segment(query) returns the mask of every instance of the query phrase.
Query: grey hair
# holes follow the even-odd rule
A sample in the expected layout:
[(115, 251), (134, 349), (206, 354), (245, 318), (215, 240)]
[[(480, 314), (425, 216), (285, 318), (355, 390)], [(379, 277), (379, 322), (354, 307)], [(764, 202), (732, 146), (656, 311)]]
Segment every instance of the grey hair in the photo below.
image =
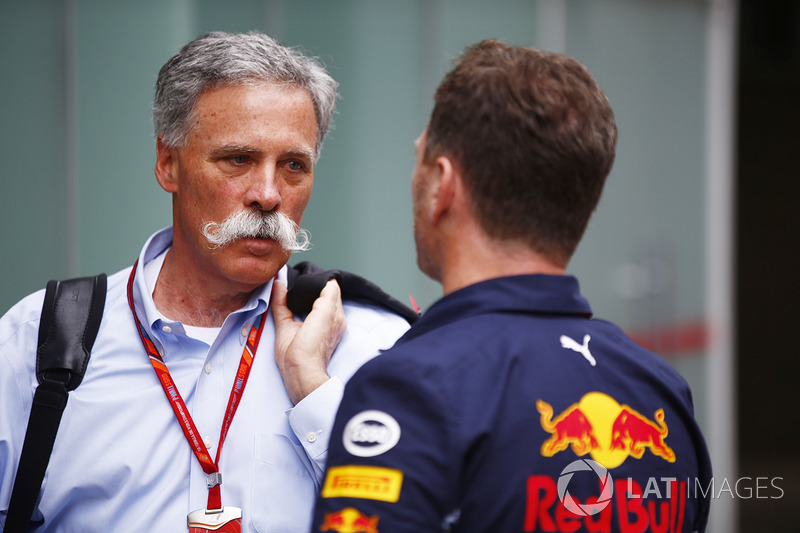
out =
[(332, 126), (336, 103), (338, 85), (317, 59), (303, 54), (294, 49), (283, 46), (267, 35), (256, 32), (241, 34), (214, 32), (202, 36), (187, 44), (161, 68), (157, 79), (153, 109), (154, 128), (156, 137), (162, 136), (162, 142), (171, 147), (184, 146), (191, 131), (191, 116), (196, 103), (203, 90), (219, 86), (267, 83), (284, 84), (305, 89), (311, 96), (317, 120), (316, 156), (318, 156), (325, 136)]

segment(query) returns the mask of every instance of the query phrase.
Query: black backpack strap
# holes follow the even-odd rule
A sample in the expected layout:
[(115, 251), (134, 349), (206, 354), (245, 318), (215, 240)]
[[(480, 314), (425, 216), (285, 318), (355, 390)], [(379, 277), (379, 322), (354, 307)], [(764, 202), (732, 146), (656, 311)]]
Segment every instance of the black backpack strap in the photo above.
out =
[(288, 269), (288, 290), (287, 303), (289, 308), (297, 315), (307, 315), (327, 282), (331, 279), (336, 279), (341, 289), (343, 300), (351, 300), (364, 302), (383, 307), (399, 315), (412, 324), (419, 318), (418, 314), (412, 309), (383, 291), (375, 284), (358, 275), (342, 270), (325, 270), (310, 262), (302, 262)]
[(9, 506), (4, 533), (24, 532), (28, 530), (31, 518), (53, 447), (63, 411), (66, 406), (69, 391), (73, 390), (81, 383), (101, 321), (105, 302), (107, 282), (105, 273), (98, 276), (61, 281), (50, 281), (47, 286), (39, 330), (36, 371), (39, 384), (35, 392), (19, 465)]

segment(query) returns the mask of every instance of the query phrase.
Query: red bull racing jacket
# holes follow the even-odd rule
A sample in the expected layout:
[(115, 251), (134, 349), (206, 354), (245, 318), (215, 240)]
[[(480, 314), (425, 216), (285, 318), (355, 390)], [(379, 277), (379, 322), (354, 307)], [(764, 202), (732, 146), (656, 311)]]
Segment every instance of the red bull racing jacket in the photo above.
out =
[(704, 440), (694, 418), (691, 393), (686, 381), (661, 358), (634, 344), (615, 324), (592, 318), (589, 304), (580, 294), (577, 280), (569, 276), (525, 275), (490, 280), (464, 288), (437, 301), (391, 349), (362, 367), (347, 385), (331, 437), (326, 475), (315, 510), (313, 531), (386, 533), (443, 531), (498, 532), (690, 532), (706, 530), (712, 469)]

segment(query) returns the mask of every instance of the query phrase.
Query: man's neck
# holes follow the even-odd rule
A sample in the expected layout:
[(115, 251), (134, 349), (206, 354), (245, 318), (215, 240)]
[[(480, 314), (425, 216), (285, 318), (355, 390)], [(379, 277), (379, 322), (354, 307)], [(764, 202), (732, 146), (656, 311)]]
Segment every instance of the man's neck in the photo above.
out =
[(158, 311), (167, 318), (192, 326), (207, 327), (220, 327), (228, 315), (244, 306), (252, 294), (254, 287), (237, 287), (232, 289), (228, 284), (215, 283), (214, 278), (195, 275), (191, 269), (182, 268), (173, 251), (171, 249), (167, 254), (153, 290), (153, 300)]
[(539, 274), (560, 275), (565, 274), (565, 267), (555, 263), (522, 243), (497, 241), (482, 235), (475, 234), (471, 238), (460, 240), (452, 244), (445, 255), (441, 281), (444, 295), (476, 283), (496, 278), (519, 275)]

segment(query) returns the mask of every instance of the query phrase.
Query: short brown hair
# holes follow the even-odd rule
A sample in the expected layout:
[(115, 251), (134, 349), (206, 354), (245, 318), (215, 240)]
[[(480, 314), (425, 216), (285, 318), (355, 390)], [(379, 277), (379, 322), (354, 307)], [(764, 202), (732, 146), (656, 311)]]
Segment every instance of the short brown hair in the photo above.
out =
[(613, 112), (605, 95), (586, 68), (575, 59), (527, 47), (513, 47), (490, 38), (467, 48), (436, 90), (434, 107), (428, 127), (425, 161), (429, 163), (441, 155), (451, 158), (464, 177), (476, 218), (489, 236), (497, 239), (522, 241), (547, 257), (566, 264), (577, 246), (599, 201), (603, 186), (614, 160), (617, 135)]

